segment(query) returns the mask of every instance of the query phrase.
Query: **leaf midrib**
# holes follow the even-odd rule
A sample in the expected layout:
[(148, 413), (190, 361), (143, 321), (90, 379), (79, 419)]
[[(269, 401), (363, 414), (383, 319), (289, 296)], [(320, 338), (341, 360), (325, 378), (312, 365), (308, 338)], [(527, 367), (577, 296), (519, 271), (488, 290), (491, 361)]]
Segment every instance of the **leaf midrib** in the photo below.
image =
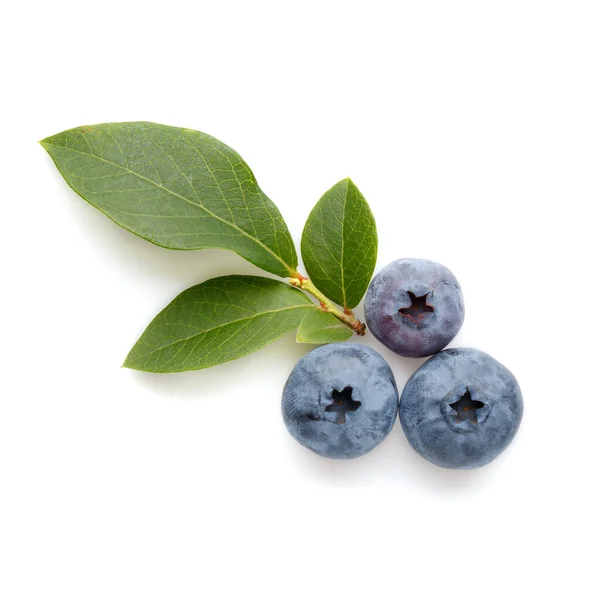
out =
[(342, 233), (340, 261), (340, 268), (341, 286), (343, 303), (343, 307), (346, 308), (347, 303), (345, 282), (344, 271), (344, 260), (345, 230), (345, 214), (347, 199), (348, 198), (349, 184), (350, 183), (346, 182), (346, 187), (343, 204), (341, 221), (342, 229), (341, 233)]
[(316, 305), (309, 303), (304, 303), (304, 304), (292, 306), (260, 312), (249, 316), (233, 320), (226, 323), (215, 326), (184, 338), (181, 338), (175, 341), (160, 347), (154, 349), (150, 352), (139, 355), (135, 358), (139, 359), (144, 358), (171, 346), (174, 346), (182, 342), (186, 342), (199, 336), (204, 335), (212, 331), (237, 323), (250, 320), (264, 315), (277, 313), (298, 308), (316, 308)]
[(293, 275), (295, 270), (289, 265), (285, 261), (262, 242), (245, 231), (235, 224), (231, 223), (209, 210), (201, 204), (196, 204), (185, 197), (144, 176), (118, 164), (108, 160), (93, 153), (87, 153), (76, 149), (58, 145), (45, 140), (40, 143), (62, 148), (66, 148), (70, 151), (74, 152), (97, 159), (146, 181), (172, 195), (179, 198), (195, 207), (202, 209), (208, 214), (219, 221), (235, 229), (253, 241), (260, 246), (270, 254), (285, 267), (288, 272)]

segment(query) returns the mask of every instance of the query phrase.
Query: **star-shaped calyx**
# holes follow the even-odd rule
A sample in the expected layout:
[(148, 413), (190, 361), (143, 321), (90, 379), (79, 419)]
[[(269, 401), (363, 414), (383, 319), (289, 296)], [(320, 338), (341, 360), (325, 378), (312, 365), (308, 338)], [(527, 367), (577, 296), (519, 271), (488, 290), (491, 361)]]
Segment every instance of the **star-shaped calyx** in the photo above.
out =
[(472, 400), (470, 391), (467, 388), (466, 391), (459, 400), (449, 405), (457, 414), (456, 418), (456, 422), (460, 423), (468, 419), (473, 425), (478, 425), (477, 410), (484, 407), (484, 403), (476, 400)]
[(427, 303), (427, 297), (430, 293), (427, 293), (421, 296), (417, 296), (411, 291), (406, 291), (412, 304), (408, 307), (402, 308), (398, 311), (402, 316), (407, 318), (416, 323), (417, 323), (423, 319), (427, 313), (434, 313), (434, 308), (431, 304)]
[(341, 392), (333, 388), (332, 395), (333, 403), (325, 407), (325, 412), (334, 412), (338, 413), (336, 421), (339, 424), (344, 424), (346, 421), (346, 416), (347, 412), (354, 412), (361, 406), (361, 402), (352, 399), (352, 394), (353, 388), (348, 386), (344, 388)]

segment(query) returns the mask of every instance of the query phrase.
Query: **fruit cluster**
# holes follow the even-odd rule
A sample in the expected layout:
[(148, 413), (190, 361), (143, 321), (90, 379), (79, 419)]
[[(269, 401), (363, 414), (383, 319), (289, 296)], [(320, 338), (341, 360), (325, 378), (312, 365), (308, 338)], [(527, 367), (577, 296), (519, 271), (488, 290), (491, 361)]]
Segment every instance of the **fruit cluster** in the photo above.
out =
[(282, 410), (285, 424), (294, 438), (312, 451), (329, 458), (354, 458), (365, 454), (379, 444), (390, 433), (399, 411), (400, 422), (410, 444), (424, 458), (441, 467), (463, 469), (480, 467), (495, 459), (508, 445), (516, 434), (523, 414), (522, 395), (516, 380), (509, 370), (486, 353), (470, 348), (442, 349), (456, 336), (464, 320), (464, 303), (460, 286), (454, 275), (444, 266), (428, 260), (403, 259), (393, 262), (376, 275), (369, 285), (365, 302), (365, 315), (368, 327), (378, 340), (399, 355), (407, 357), (431, 357), (409, 378), (400, 397), (392, 371), (386, 361), (371, 348), (356, 343), (334, 343), (317, 347), (300, 360), (289, 377), (283, 391)]

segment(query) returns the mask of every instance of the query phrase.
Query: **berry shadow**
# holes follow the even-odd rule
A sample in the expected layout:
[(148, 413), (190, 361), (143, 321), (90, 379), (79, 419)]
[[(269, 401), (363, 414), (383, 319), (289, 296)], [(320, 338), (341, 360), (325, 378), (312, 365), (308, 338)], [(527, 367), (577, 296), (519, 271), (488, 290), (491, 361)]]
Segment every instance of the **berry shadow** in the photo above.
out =
[(334, 460), (322, 457), (301, 446), (290, 437), (282, 423), (282, 433), (285, 437), (285, 451), (292, 466), (307, 479), (326, 485), (342, 486), (351, 488), (369, 486), (374, 484), (395, 487), (417, 487), (437, 496), (455, 497), (485, 487), (489, 479), (493, 477), (494, 463), (481, 469), (467, 470), (453, 470), (440, 468), (426, 461), (411, 448), (406, 439), (398, 420), (389, 436), (376, 448), (364, 456), (348, 460)]

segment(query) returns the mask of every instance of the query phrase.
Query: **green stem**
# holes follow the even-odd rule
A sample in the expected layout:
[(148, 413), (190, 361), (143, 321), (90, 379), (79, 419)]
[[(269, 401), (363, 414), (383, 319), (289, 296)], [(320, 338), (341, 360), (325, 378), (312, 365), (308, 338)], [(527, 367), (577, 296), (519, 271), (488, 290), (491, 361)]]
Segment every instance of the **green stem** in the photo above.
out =
[(288, 280), (290, 284), (307, 292), (316, 298), (320, 303), (322, 310), (331, 314), (340, 320), (359, 335), (365, 335), (366, 326), (354, 316), (353, 312), (349, 309), (343, 310), (338, 307), (321, 292), (318, 290), (310, 280), (299, 273), (295, 273), (295, 277), (289, 278)]

